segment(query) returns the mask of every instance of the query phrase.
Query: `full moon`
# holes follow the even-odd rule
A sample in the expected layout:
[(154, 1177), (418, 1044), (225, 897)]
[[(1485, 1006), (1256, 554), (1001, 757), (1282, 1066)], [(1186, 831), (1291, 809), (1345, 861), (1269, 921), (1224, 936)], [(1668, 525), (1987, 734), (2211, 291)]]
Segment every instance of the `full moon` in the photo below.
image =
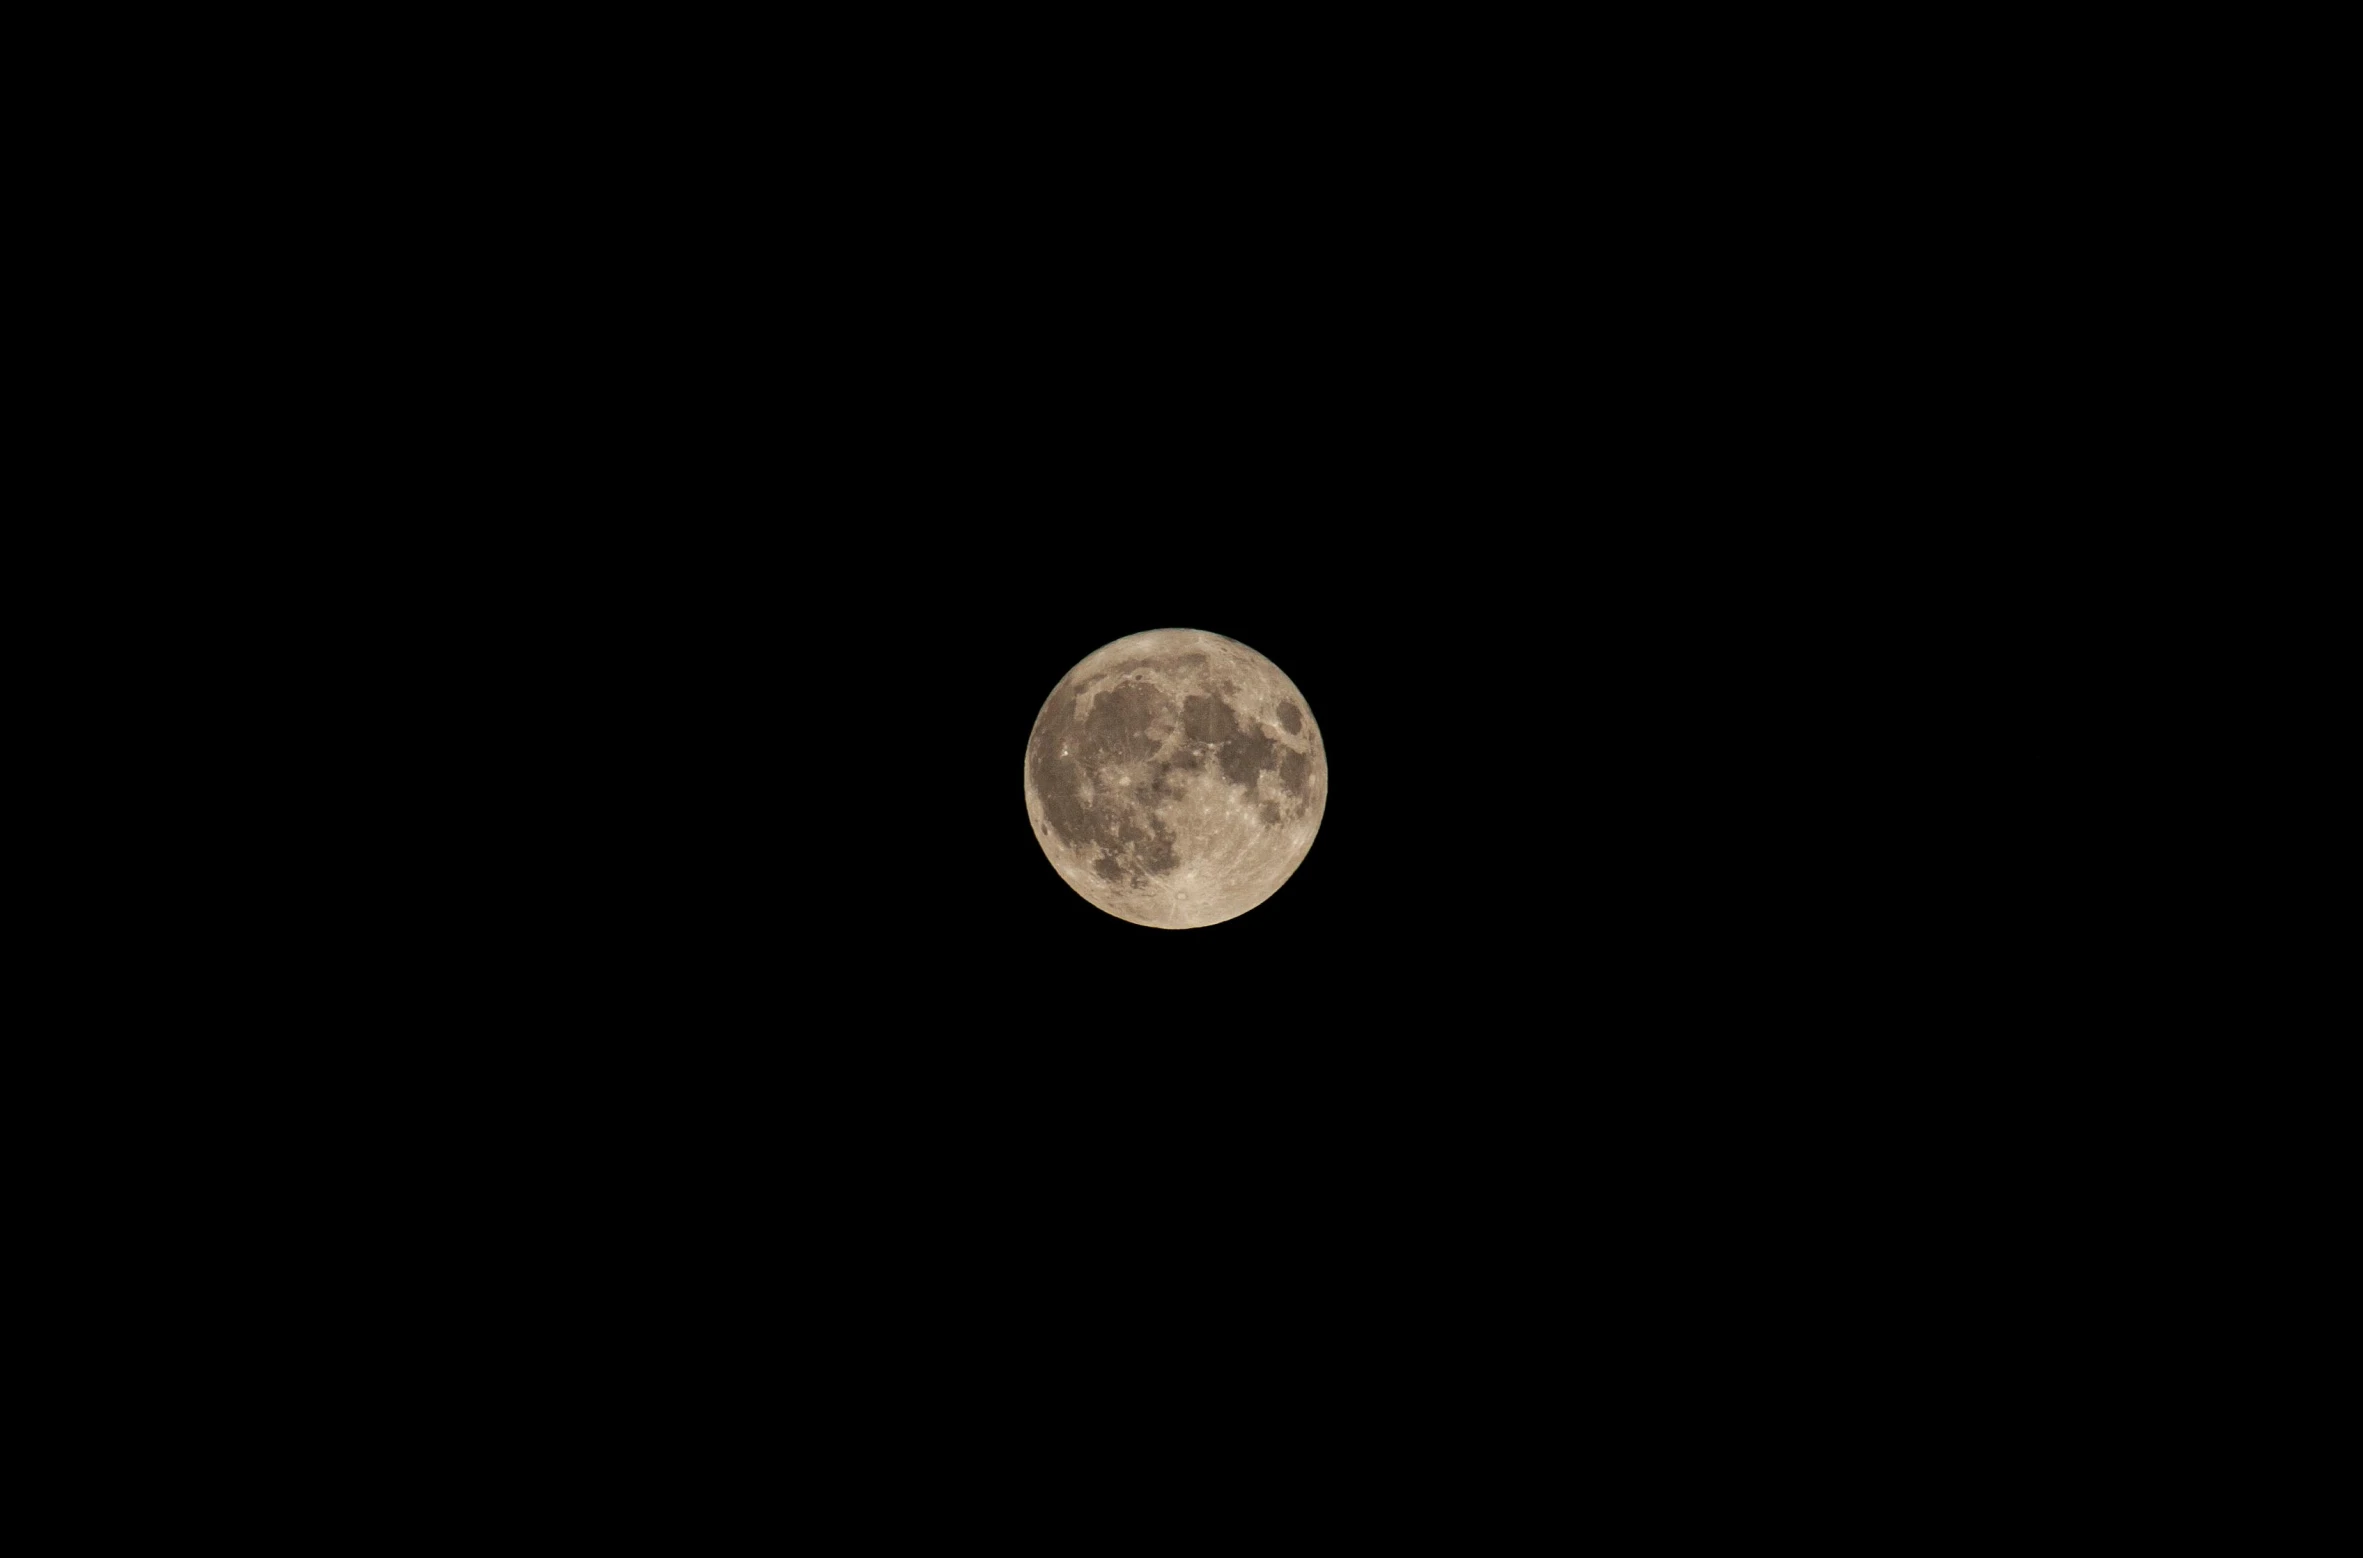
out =
[(1053, 688), (1035, 723), (1026, 754), (1026, 799), (1035, 836), (1052, 865), (1079, 895), (1108, 913), (1140, 925), (1176, 929), (1212, 925), (1244, 915), (1272, 896), (1301, 864), (1321, 823), (1327, 792), (1325, 749), (1303, 695), (1277, 666), (1248, 646), (1210, 632), (1168, 628), (1119, 639), (1084, 658)]

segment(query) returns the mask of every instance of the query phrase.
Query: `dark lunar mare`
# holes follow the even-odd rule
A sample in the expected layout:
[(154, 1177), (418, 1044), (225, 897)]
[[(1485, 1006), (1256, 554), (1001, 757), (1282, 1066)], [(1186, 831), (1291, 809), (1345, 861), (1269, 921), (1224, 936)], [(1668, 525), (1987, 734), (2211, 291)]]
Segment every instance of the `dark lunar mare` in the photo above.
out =
[(1234, 785), (1252, 789), (1260, 772), (1277, 766), (1279, 743), (1263, 735), (1260, 729), (1244, 728), (1231, 704), (1217, 697), (1193, 695), (1183, 701), (1182, 728), (1188, 739), (1214, 746), (1224, 778)]
[(1184, 734), (1191, 740), (1218, 746), (1229, 739), (1237, 730), (1235, 717), (1229, 705), (1221, 700), (1210, 696), (1192, 695), (1184, 699), (1182, 721)]
[(1281, 748), (1278, 742), (1262, 734), (1260, 729), (1242, 729), (1221, 748), (1220, 760), (1225, 777), (1232, 783), (1252, 790), (1256, 786), (1258, 772), (1276, 767)]
[[(1171, 724), (1176, 716), (1170, 700), (1151, 686), (1137, 682), (1125, 682), (1092, 695), (1080, 719), (1074, 715), (1075, 702), (1057, 699), (1040, 719), (1029, 752), (1029, 767), (1048, 827), (1072, 850), (1099, 846), (1093, 868), (1105, 881), (1130, 878), (1135, 886), (1146, 885), (1146, 874), (1163, 874), (1177, 868), (1174, 834), (1140, 799), (1094, 785), (1096, 805), (1086, 806), (1082, 801), (1086, 776), (1095, 779), (1103, 769), (1125, 764), (1147, 764), (1162, 743), (1152, 724)], [(1155, 787), (1162, 789), (1166, 764), (1156, 770)]]

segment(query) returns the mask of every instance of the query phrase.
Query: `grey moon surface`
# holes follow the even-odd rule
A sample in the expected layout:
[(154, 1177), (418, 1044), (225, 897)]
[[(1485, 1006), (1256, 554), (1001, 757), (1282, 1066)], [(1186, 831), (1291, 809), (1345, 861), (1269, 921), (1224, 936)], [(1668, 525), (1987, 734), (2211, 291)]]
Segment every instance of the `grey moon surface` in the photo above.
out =
[(1301, 865), (1320, 826), (1328, 791), (1325, 749), (1308, 703), (1286, 674), (1259, 652), (1221, 635), (1194, 629), (1161, 629), (1119, 639), (1086, 656), (1052, 690), (1035, 722), (1026, 753), (1026, 800), (1035, 837), (1052, 866), (1083, 899), (1116, 917), (1145, 926), (1175, 929), (1209, 926), (1241, 916), (1268, 900)]

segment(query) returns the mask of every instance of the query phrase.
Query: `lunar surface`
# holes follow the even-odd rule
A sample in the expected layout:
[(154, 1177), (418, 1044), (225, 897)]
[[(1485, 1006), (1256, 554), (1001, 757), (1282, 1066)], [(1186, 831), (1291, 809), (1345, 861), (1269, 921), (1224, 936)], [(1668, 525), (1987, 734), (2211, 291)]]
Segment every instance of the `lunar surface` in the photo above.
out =
[(1219, 924), (1256, 908), (1282, 886), (1302, 862), (1320, 825), (1327, 794), (1325, 751), (1305, 700), (1282, 670), (1251, 648), (1211, 632), (1171, 628), (1138, 634), (1104, 646), (1075, 666), (1048, 697), (1034, 726), (1026, 756), (1026, 799), (1035, 836), (1052, 864), (1084, 899), (1122, 919), (1163, 929)]

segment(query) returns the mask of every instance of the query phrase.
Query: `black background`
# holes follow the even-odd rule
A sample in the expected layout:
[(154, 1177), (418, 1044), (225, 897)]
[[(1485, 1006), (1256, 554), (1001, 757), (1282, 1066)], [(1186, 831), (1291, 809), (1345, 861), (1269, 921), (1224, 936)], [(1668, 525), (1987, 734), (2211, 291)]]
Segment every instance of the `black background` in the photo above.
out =
[[(1037, 1416), (1121, 1460), (1144, 1417), (1256, 1446), (1286, 1478), (1338, 1421), (1417, 1444), (1485, 1428), (1488, 1472), (1586, 1460), (1528, 1424), (1559, 1409), (1682, 1474), (1700, 1438), (1798, 1444), (1836, 1356), (1859, 1359), (1865, 1424), (1926, 1412), (1925, 1360), (2007, 1366), (2013, 1313), (2049, 1325), (2054, 1282), (1997, 1280), (1965, 1245), (2021, 1235), (1982, 1192), (2087, 1106), (2041, 1052), (2062, 1014), (2036, 986), (2100, 916), (2009, 827), (2014, 799), (2057, 811), (2059, 744), (1990, 740), (2029, 619), (2121, 584), (2062, 568), (2039, 457), (2085, 424), (2026, 296), (2053, 284), (2059, 242), (1981, 220), (1961, 165), (1999, 111), (1984, 81), (1949, 125), (1897, 134), (1913, 68), (1883, 59), (1863, 94), (1823, 93), (1720, 30), (1641, 66), (1613, 48), (1481, 52), (1369, 69), (1322, 40), (1251, 95), (1226, 73), (1152, 101), (1098, 60), (1089, 103), (944, 57), (974, 98), (940, 95), (898, 42), (861, 78), (834, 57), (743, 49), (703, 39), (672, 66), (626, 36), (623, 69), (568, 69), (540, 29), (470, 83), (426, 72), (349, 139), (263, 113), (258, 143), (317, 147), (313, 172), (221, 194), (213, 168), (140, 254), (201, 255), (157, 392), (229, 408), (234, 433), (133, 453), (190, 507), (291, 511), (286, 535), (185, 526), (178, 544), (239, 582), (196, 607), (247, 663), (176, 662), (200, 740), (151, 764), (213, 860), (139, 911), (228, 934), (184, 975), (126, 961), (102, 985), (155, 987), (202, 1152), (252, 1163), (252, 1195), (167, 1173), (203, 1237), (276, 1194), (303, 1205), (259, 1230), (298, 1278), (262, 1301), (241, 1269), (215, 1285), (265, 1326), (350, 1288), (389, 1316), (337, 1340), (506, 1442), (520, 1416), (728, 1437), (730, 1457), (771, 1462), (781, 1420), (899, 1477), (906, 1447), (1008, 1445)], [(1099, 644), (1174, 624), (1233, 635), (1284, 668), (1322, 725), (1332, 789), (1320, 836), (1290, 882), (1247, 916), (1188, 933), (1126, 925), (1070, 892), (1028, 832), (1019, 765), (1042, 698)], [(2070, 732), (2115, 695), (2096, 675), (2055, 716)]]
[[(1486, 1153), (1565, 1136), (1571, 1114), (1596, 1114), (1603, 1132), (1763, 1130), (1775, 1094), (1810, 1103), (1881, 1024), (1914, 1016), (1892, 1005), (1915, 930), (1886, 911), (1930, 829), (1908, 814), (1914, 762), (1879, 711), (1896, 689), (1865, 649), (1875, 625), (1812, 582), (1832, 564), (1818, 550), (1646, 512), (1617, 485), (1559, 499), (1600, 519), (1531, 528), (1457, 519), (1445, 478), (1407, 469), (1338, 483), (1319, 514), (1258, 491), (1303, 473), (1229, 460), (1215, 479), (1164, 491), (1123, 457), (1062, 446), (1077, 493), (1036, 506), (981, 479), (937, 489), (944, 510), (1002, 505), (1009, 517), (917, 524), (882, 516), (787, 544), (761, 527), (617, 557), (593, 616), (539, 677), (522, 677), (496, 709), (515, 889), (490, 963), (592, 1052), (724, 1111), (820, 1097), (826, 1129), (875, 1118), (934, 1153), (1018, 1138), (1055, 1143), (1071, 1167), (1102, 1154), (1231, 1173), (1253, 1159), (1188, 1145), (1210, 1130), (1292, 1153), (1364, 1134)], [(1074, 663), (1110, 639), (1158, 626), (1200, 626), (1246, 642), (1289, 672), (1321, 725), (1330, 759), (1331, 802), (1311, 851), (1279, 893), (1237, 920), (1188, 932), (1144, 929), (1094, 909), (1043, 858), (1023, 808), (1022, 752), (1044, 697)]]
[[(458, 1165), (489, 1260), (554, 1265), (632, 1250), (624, 1288), (718, 1306), (807, 1303), (894, 1340), (883, 1369), (1015, 1370), (1031, 1336), (1064, 1353), (1151, 1330), (1175, 1379), (1279, 1350), (1342, 1391), (1382, 1388), (1356, 1361), (1406, 1323), (1476, 1356), (1554, 1303), (1571, 1264), (1663, 1324), (1822, 1260), (1812, 1230), (1886, 1217), (1887, 1168), (1943, 1105), (1924, 1043), (1964, 1002), (1950, 930), (1922, 912), (1959, 822), (1922, 798), (1948, 764), (1926, 625), (1951, 609), (1968, 475), (1893, 365), (1934, 351), (1885, 301), (1915, 286), (1909, 261), (1867, 263), (1808, 192), (1736, 206), (1617, 149), (1566, 162), (1419, 155), (1423, 135), (1351, 164), (1103, 146), (1064, 125), (1046, 156), (964, 162), (957, 135), (852, 159), (600, 163), (582, 192), (524, 207), (497, 176), (486, 211), (526, 236), (438, 259), (467, 306), (446, 316), (434, 282), (401, 288), (405, 404), (384, 476), (405, 578), (398, 645), (418, 740), (385, 743), (395, 786), (380, 1001), (404, 1034), (384, 1063), (389, 1094), (431, 1100), (422, 1151)], [(1231, 635), (1286, 670), (1321, 724), (1332, 788), (1318, 839), (1284, 888), (1234, 922), (1178, 933), (1119, 922), (1068, 889), (1028, 830), (1020, 764), (1041, 702), (1073, 664), (1112, 638), (1170, 625)]]
[[(1432, 1367), (1519, 1370), (1582, 1282), (1627, 1323), (1743, 1369), (1780, 1365), (1788, 1280), (1855, 1259), (1861, 1229), (1914, 1217), (1948, 1191), (1894, 1170), (1948, 1111), (1955, 987), (1911, 974), (1926, 926), (1889, 889), (1923, 832), (1878, 777), (1889, 723), (1868, 716), (1851, 621), (1834, 647), (1797, 579), (1823, 565), (1722, 532), (1626, 517), (1538, 533), (1452, 520), (1423, 486), (1363, 479), (1324, 517), (1265, 502), (1149, 494), (1126, 514), (1081, 501), (938, 529), (880, 519), (877, 534), (780, 537), (762, 524), (617, 558), (594, 612), (536, 623), (562, 647), (508, 691), (474, 756), (467, 896), (440, 900), (425, 1001), (391, 1070), (434, 1099), (411, 1146), (453, 1179), (490, 1269), (567, 1273), (680, 1319), (683, 1349), (793, 1307), (798, 1348), (861, 1336), (865, 1371), (1005, 1400), (1036, 1355), (1124, 1354), (1130, 1391), (1223, 1392), (1284, 1356), (1300, 1388), (1335, 1406), (1408, 1388), (1369, 1360), (1402, 1325), (1450, 1342)], [(1287, 885), (1240, 919), (1189, 932), (1139, 928), (1092, 908), (1044, 860), (1023, 807), (1022, 752), (1043, 699), (1075, 662), (1112, 637), (1169, 624), (1229, 633), (1281, 665), (1322, 724), (1332, 795), (1318, 838)]]
[[(554, 1115), (599, 1133), (627, 1120), (657, 1154), (811, 1152), (890, 1199), (1020, 1171), (1094, 1218), (1162, 1196), (1286, 1223), (1283, 1188), (1347, 1173), (1368, 1215), (1396, 1217), (1415, 1184), (1458, 1183), (1438, 1215), (1498, 1217), (1586, 1154), (1658, 1186), (1772, 1157), (1880, 1057), (1920, 930), (1889, 906), (1933, 831), (1909, 810), (1926, 758), (1898, 729), (1924, 714), (1911, 621), (1942, 609), (1937, 564), (1879, 524), (1894, 458), (1821, 398), (1862, 399), (1819, 358), (1739, 354), (1782, 393), (1741, 390), (1668, 332), (1715, 333), (1683, 279), (1607, 263), (1503, 311), (1499, 281), (1418, 247), (1423, 304), (1402, 324), (1374, 303), (1313, 336), (1294, 293), (1245, 276), (1218, 290), (1184, 263), (996, 282), (951, 312), (1007, 327), (990, 342), (947, 332), (942, 292), (855, 263), (802, 280), (807, 333), (637, 347), (502, 429), (500, 447), (555, 522), (451, 542), (467, 580), (465, 738), (440, 751), (479, 855), (457, 904), (472, 1018), (529, 1023), (536, 1036), (483, 1052), (488, 1095), (516, 1101), (561, 1078), (583, 1101)], [(1110, 639), (1161, 626), (1199, 626), (1249, 643), (1292, 676), (1325, 733), (1332, 791), (1320, 834), (1294, 878), (1251, 914), (1200, 931), (1151, 931), (1094, 910), (1042, 858), (1022, 806), (1022, 751), (1044, 697), (1073, 664)]]

